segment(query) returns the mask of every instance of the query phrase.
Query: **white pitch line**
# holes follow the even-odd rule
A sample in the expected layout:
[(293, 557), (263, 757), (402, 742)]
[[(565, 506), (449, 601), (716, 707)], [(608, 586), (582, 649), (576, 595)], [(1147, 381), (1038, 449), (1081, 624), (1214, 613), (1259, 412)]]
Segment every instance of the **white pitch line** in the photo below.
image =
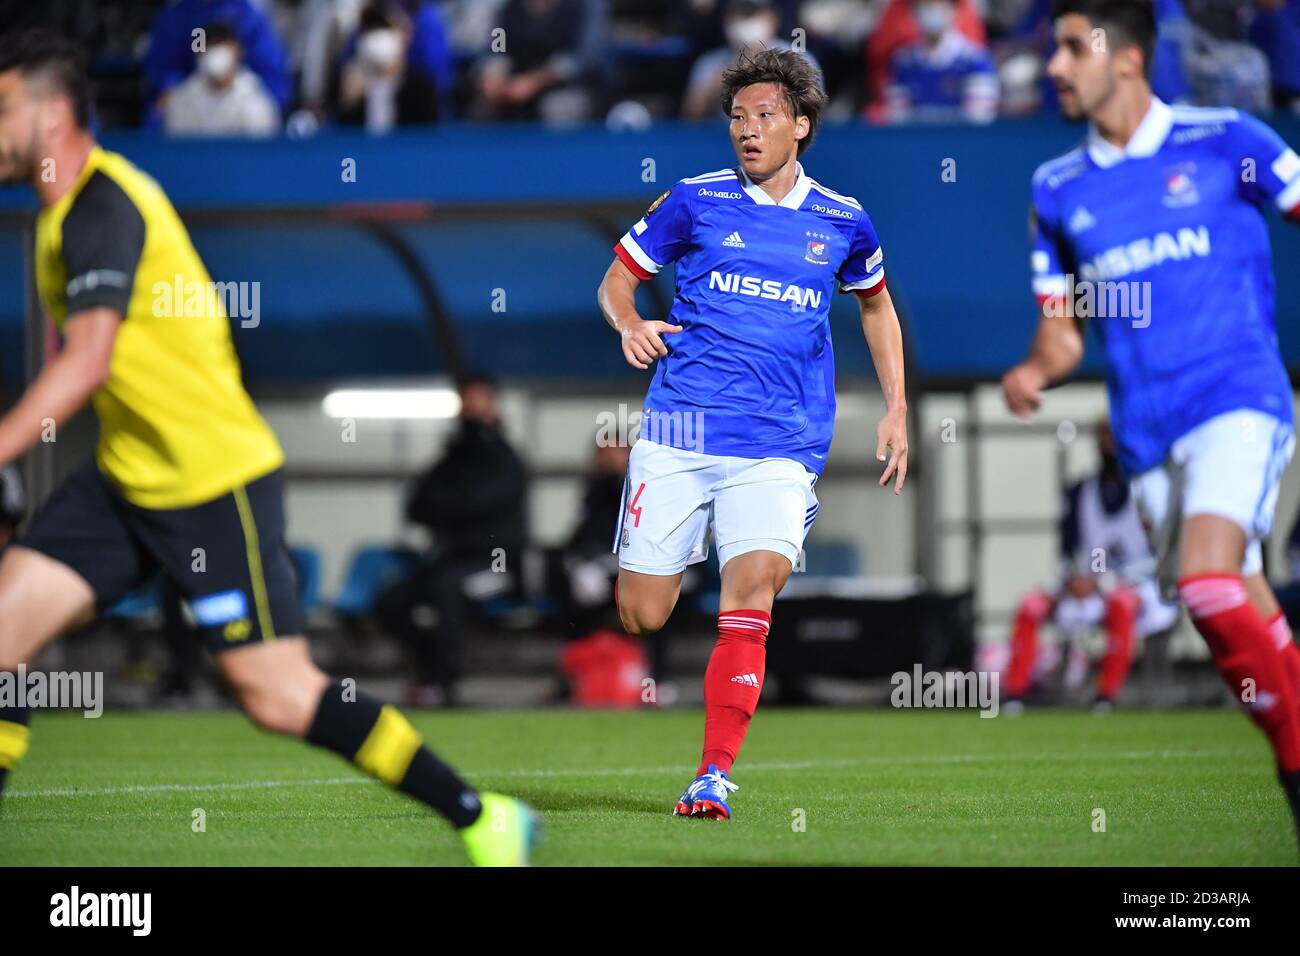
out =
[[(873, 756), (838, 760), (757, 763), (743, 765), (742, 773), (815, 769), (853, 766), (909, 764), (913, 765), (1042, 760), (1118, 760), (1175, 759), (1238, 756), (1238, 751), (1160, 751), (1092, 752), (1052, 752), (1042, 753)], [(374, 784), (370, 777), (349, 777), (231, 782), (205, 784), (165, 784), (94, 788), (57, 788), (6, 792), (4, 798), (96, 796), (160, 793), (190, 793), (274, 789), (293, 787)], [(681, 772), (682, 765), (660, 767), (483, 771), (463, 771), (464, 775), (471, 778), (549, 778), (590, 776), (603, 777), (653, 775)]]

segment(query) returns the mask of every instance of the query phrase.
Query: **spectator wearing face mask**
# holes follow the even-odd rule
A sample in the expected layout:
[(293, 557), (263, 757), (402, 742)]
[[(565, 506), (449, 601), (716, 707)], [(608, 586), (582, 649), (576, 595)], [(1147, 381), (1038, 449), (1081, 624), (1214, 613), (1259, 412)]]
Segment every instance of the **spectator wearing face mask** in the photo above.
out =
[(387, 2), (372, 2), (362, 11), (354, 51), (344, 64), (339, 77), (338, 119), (345, 124), (363, 125), (370, 134), (384, 134), (399, 125), (431, 123), (438, 121), (440, 100), (437, 82), (430, 73), (412, 64), (409, 58), (413, 33), (413, 23), (399, 4)]
[(195, 48), (195, 32), (204, 25), (218, 22), (228, 25), (240, 43), (245, 63), (258, 77), (281, 111), (289, 107), (292, 94), (292, 79), (284, 46), (267, 16), (248, 0), (173, 0), (158, 12), (152, 24), (145, 66), (149, 111), (148, 124), (155, 128), (163, 122), (165, 97), (193, 73), (198, 52)]
[[(867, 94), (868, 106), (864, 115), (875, 121), (886, 120), (885, 93), (888, 85), (894, 55), (903, 47), (921, 38), (922, 32), (915, 18), (913, 0), (889, 0), (866, 43), (865, 56), (867, 63)], [(980, 47), (987, 44), (986, 30), (974, 0), (956, 0), (953, 27)]]
[(195, 72), (168, 95), (164, 108), (164, 129), (170, 136), (271, 136), (279, 130), (279, 108), (257, 75), (242, 64), (242, 47), (231, 28), (223, 23), (212, 23), (204, 29), (205, 50), (197, 55)]
[(893, 57), (886, 95), (887, 118), (893, 122), (959, 122), (987, 123), (996, 118), (998, 109), (998, 81), (996, 67), (987, 49), (964, 36), (955, 27), (955, 0), (912, 0), (913, 11), (922, 36), (901, 48)]
[[(682, 115), (684, 119), (696, 121), (714, 119), (720, 115), (723, 72), (735, 63), (741, 53), (763, 49), (790, 49), (791, 45), (786, 38), (779, 35), (780, 13), (772, 0), (730, 0), (726, 7), (724, 25), (727, 45), (701, 54), (693, 64), (684, 96)], [(805, 52), (810, 61), (814, 58)]]

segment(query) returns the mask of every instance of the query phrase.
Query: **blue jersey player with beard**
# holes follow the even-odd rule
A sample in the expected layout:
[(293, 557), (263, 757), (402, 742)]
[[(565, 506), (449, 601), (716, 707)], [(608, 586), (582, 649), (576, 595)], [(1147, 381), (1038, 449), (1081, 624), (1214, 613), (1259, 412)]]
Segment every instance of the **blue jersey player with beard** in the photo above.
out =
[(1262, 544), (1270, 534), (1280, 478), (1294, 449), (1293, 397), (1276, 339), (1271, 253), (1264, 215), (1271, 209), (1300, 220), (1300, 158), (1266, 124), (1232, 110), (1170, 107), (1153, 96), (1148, 77), (1156, 27), (1151, 3), (1137, 0), (1055, 0), (1056, 51), (1048, 67), (1066, 114), (1091, 122), (1085, 145), (1040, 167), (1033, 181), (1035, 231), (1032, 268), (1042, 315), (1029, 357), (1003, 377), (1010, 411), (1026, 416), (1040, 406), (1042, 388), (1072, 372), (1082, 356), (1082, 320), (1091, 319), (1104, 346), (1114, 437), (1159, 561), (1162, 586), (1184, 602), (1225, 681), (1270, 740), (1283, 786), (1300, 827), (1300, 655), (1262, 570)]

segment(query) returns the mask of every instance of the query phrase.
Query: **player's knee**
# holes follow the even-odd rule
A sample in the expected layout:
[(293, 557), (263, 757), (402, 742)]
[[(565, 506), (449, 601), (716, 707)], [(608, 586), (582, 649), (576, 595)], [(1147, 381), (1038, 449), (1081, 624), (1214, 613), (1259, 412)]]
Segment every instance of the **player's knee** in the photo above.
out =
[(624, 601), (619, 604), (619, 612), (623, 627), (628, 634), (635, 636), (645, 636), (659, 631), (665, 624), (671, 610)]
[(1036, 591), (1024, 597), (1018, 608), (1018, 617), (1027, 618), (1035, 622), (1040, 623), (1050, 615), (1053, 603), (1051, 597), (1042, 591)]
[(314, 673), (305, 675), (289, 674), (275, 675), (272, 679), (237, 689), (241, 704), (249, 718), (259, 727), (270, 732), (301, 737), (309, 730), (323, 692), (328, 685), (328, 677), (313, 668)]
[(312, 715), (295, 695), (282, 692), (278, 689), (260, 689), (241, 692), (240, 699), (245, 713), (261, 729), (274, 733), (295, 736), (304, 736), (310, 724)]

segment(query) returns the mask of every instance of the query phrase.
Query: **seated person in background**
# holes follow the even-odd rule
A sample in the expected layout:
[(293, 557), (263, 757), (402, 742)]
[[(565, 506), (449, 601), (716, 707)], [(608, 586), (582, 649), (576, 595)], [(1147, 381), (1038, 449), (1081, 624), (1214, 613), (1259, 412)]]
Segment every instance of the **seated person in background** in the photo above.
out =
[(265, 88), (258, 76), (244, 65), (242, 46), (229, 26), (219, 22), (210, 24), (205, 29), (205, 51), (197, 54), (197, 66), (195, 72), (173, 89), (166, 99), (164, 109), (164, 128), (167, 134), (177, 136), (271, 136), (280, 130), (279, 106)]
[(986, 47), (967, 38), (954, 25), (956, 9), (955, 0), (913, 0), (913, 12), (921, 32), (920, 38), (905, 45), (893, 55), (886, 95), (886, 118), (892, 122), (958, 122), (987, 123), (997, 118), (999, 81), (995, 64)]
[(553, 124), (568, 124), (591, 119), (597, 112), (600, 88), (605, 78), (607, 4), (599, 0), (508, 0), (496, 24), (508, 39), (505, 51), (485, 53), (476, 64), (477, 99), (472, 109), (473, 118), (483, 120), (539, 120)]
[(1055, 595), (1038, 590), (1021, 600), (1011, 640), (1011, 656), (1005, 679), (1005, 693), (1011, 713), (1018, 712), (1033, 679), (1039, 626), (1051, 617), (1066, 645), (1073, 645), (1083, 633), (1100, 625), (1106, 630), (1107, 646), (1099, 664), (1095, 711), (1109, 711), (1122, 688), (1142, 638), (1172, 628), (1178, 617), (1178, 606), (1162, 602), (1154, 577), (1155, 563), (1127, 481), (1123, 478), (1109, 426), (1103, 421), (1097, 426), (1097, 441), (1102, 464), (1099, 474), (1067, 489), (1060, 535), (1064, 582)]
[(598, 444), (584, 490), (582, 507), (578, 523), (561, 551), (565, 585), (563, 600), (566, 621), (573, 637), (583, 636), (598, 628), (618, 625), (613, 589), (618, 573), (617, 559), (612, 550), (613, 539), (617, 529), (630, 452), (630, 446), (615, 444)]
[[(470, 589), (480, 599), (503, 593), (515, 585), (526, 537), (526, 474), (523, 464), (502, 433), (494, 383), (486, 375), (472, 373), (460, 382), (460, 430), (449, 442), (441, 457), (418, 481), (406, 504), (406, 519), (431, 531), (435, 544), (409, 578), (395, 584), (377, 598), (376, 611), (384, 627), (406, 641), (417, 653), (418, 676), (409, 700), (413, 706), (452, 705)], [(432, 610), (432, 628), (424, 620)]]
[[(692, 66), (684, 96), (682, 118), (693, 121), (714, 120), (721, 116), (722, 73), (732, 67), (743, 52), (761, 49), (791, 49), (789, 39), (779, 35), (780, 13), (773, 0), (729, 0), (725, 8), (725, 33), (727, 45), (701, 53)], [(815, 59), (804, 50), (804, 55), (816, 65)]]
[(338, 118), (343, 124), (363, 125), (370, 134), (385, 134), (398, 125), (432, 123), (438, 119), (440, 99), (437, 81), (432, 74), (409, 63), (414, 26), (405, 11), (395, 3), (379, 0), (369, 3), (361, 15), (354, 52), (341, 68), (338, 93)]
[[(915, 17), (913, 0), (889, 0), (867, 39), (864, 51), (867, 69), (866, 109), (865, 116), (873, 122), (885, 121), (885, 93), (894, 56), (901, 48), (921, 38), (922, 32)], [(987, 42), (986, 28), (974, 0), (957, 0), (953, 27), (978, 46), (984, 46)]]
[(147, 123), (156, 129), (162, 119), (165, 97), (195, 70), (194, 32), (218, 20), (230, 27), (242, 47), (246, 64), (260, 79), (281, 111), (290, 106), (293, 83), (286, 50), (269, 18), (250, 0), (175, 0), (161, 8), (153, 21), (145, 64), (147, 95), (150, 113)]
[(17, 467), (11, 464), (0, 468), (0, 550), (2, 550), (14, 539), (17, 528), (25, 513), (25, 498), (21, 478)]

